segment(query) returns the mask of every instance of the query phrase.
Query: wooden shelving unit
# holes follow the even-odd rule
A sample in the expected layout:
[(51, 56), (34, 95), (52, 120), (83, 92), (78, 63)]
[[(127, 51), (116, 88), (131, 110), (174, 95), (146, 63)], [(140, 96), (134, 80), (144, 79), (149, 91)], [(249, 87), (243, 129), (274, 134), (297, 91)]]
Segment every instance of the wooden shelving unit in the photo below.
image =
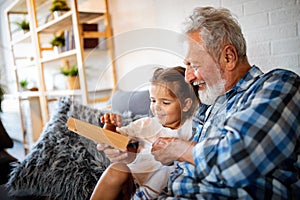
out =
[[(99, 8), (92, 11), (80, 11), (77, 0), (67, 0), (70, 10), (55, 19), (48, 8), (52, 2), (51, 0), (16, 0), (12, 4), (6, 11), (8, 28), (10, 34), (11, 53), (14, 66), (11, 66), (15, 76), (16, 90), (12, 95), (16, 97), (19, 101), (23, 133), (24, 137), (24, 144), (28, 143), (26, 135), (26, 129), (24, 126), (24, 114), (22, 114), (22, 101), (32, 98), (38, 98), (41, 112), (40, 116), (42, 127), (49, 121), (49, 108), (48, 103), (53, 101), (54, 98), (58, 98), (64, 96), (73, 96), (80, 99), (83, 104), (89, 104), (108, 100), (110, 95), (116, 90), (116, 72), (115, 70), (113, 36), (112, 31), (108, 4), (108, 0), (98, 1), (94, 1), (99, 4)], [(60, 64), (65, 59), (78, 66), (78, 77), (80, 84), (80, 89), (58, 88), (64, 84), (55, 85), (57, 81), (53, 79), (59, 74)], [(86, 66), (87, 59), (96, 59), (86, 57), (84, 45), (85, 39), (90, 39), (97, 38), (99, 42), (99, 46), (94, 48), (93, 51), (104, 53), (106, 62), (103, 66)], [(60, 53), (55, 54), (51, 45), (49, 45), (49, 39), (57, 32), (65, 32), (71, 33), (72, 38), (68, 38), (68, 49)], [(98, 81), (88, 77), (88, 71), (89, 67), (94, 72), (100, 73), (102, 69), (109, 71), (111, 82), (102, 87), (96, 88), (89, 88), (89, 81)], [(19, 83), (24, 78), (26, 69), (33, 77), (38, 91), (23, 91)], [(30, 31), (26, 33), (19, 32), (16, 35), (13, 24), (14, 20), (20, 18), (21, 15), (30, 21)], [(99, 31), (83, 31), (82, 24), (96, 24), (102, 29)], [(29, 55), (21, 57), (17, 52), (25, 46), (32, 47), (26, 50)], [(102, 63), (101, 58), (89, 63)], [(99, 94), (96, 98), (91, 98), (97, 95), (89, 95), (96, 92)], [(101, 91), (105, 91), (102, 96)], [(72, 41), (72, 47), (69, 45)], [(63, 75), (60, 75), (61, 80)]]

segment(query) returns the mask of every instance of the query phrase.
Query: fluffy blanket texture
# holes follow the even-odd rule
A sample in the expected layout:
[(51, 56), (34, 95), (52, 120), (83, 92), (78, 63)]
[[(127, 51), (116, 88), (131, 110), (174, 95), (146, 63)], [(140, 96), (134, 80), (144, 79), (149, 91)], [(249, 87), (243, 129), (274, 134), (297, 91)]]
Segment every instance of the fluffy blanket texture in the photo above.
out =
[[(7, 185), (13, 195), (21, 196), (28, 195), (34, 195), (47, 196), (51, 199), (85, 200), (89, 198), (100, 176), (109, 164), (109, 161), (102, 152), (97, 151), (95, 143), (76, 134), (68, 130), (66, 125), (67, 119), (71, 116), (99, 126), (99, 118), (103, 111), (84, 106), (72, 101), (68, 98), (62, 98), (58, 103), (57, 110), (45, 127), (39, 140), (24, 160), (20, 163), (15, 163), (10, 179)], [(128, 113), (123, 119), (124, 125), (135, 119)]]

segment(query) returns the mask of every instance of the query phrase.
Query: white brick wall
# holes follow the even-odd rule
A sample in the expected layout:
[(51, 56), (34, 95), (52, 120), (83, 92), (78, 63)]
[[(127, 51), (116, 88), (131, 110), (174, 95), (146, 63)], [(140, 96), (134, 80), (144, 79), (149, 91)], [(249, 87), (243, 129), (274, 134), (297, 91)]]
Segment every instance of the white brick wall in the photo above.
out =
[(300, 0), (254, 0), (252, 1), (239, 1), (243, 4), (244, 12), (242, 17), (240, 17), (240, 22), (246, 38), (248, 46), (248, 57), (250, 62), (259, 66), (266, 71), (277, 67), (289, 69), (299, 74), (300, 74), (300, 64), (299, 60), (300, 56), (300, 38), (299, 34), (300, 20)]
[[(199, 6), (206, 6), (225, 7), (231, 10), (237, 17), (241, 25), (248, 47), (247, 53), (250, 64), (254, 64), (262, 68), (265, 72), (278, 67), (288, 69), (300, 74), (300, 0), (146, 0), (133, 0), (111, 0), (112, 17), (115, 34), (122, 34), (122, 32), (145, 28), (159, 28), (172, 30), (179, 35), (184, 20), (191, 12), (194, 7)], [(132, 62), (123, 62), (121, 58), (117, 64), (118, 70), (118, 77), (122, 77), (122, 73), (127, 73), (126, 68), (127, 65), (132, 65)], [(163, 55), (159, 62), (157, 55), (153, 60), (164, 65), (173, 65), (173, 62), (166, 62)], [(140, 56), (135, 58), (134, 63), (138, 66)], [(174, 64), (182, 65), (182, 61)], [(151, 56), (147, 62), (151, 63)], [(126, 4), (125, 9), (123, 4)], [(126, 5), (130, 4), (133, 6)]]
[(254, 1), (246, 1), (243, 3), (244, 7), (244, 14), (245, 16), (254, 14), (259, 13), (263, 13), (270, 12), (270, 11), (283, 8), (287, 6), (291, 6), (295, 5), (296, 1), (294, 0), (256, 0)]

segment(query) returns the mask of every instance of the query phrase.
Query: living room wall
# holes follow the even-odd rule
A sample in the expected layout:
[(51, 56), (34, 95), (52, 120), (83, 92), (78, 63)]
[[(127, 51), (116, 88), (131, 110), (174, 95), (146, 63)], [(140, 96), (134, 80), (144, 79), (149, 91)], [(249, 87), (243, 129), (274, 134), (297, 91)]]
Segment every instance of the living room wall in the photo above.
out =
[[(191, 12), (194, 7), (208, 5), (218, 7), (222, 6), (230, 9), (238, 18), (245, 36), (248, 47), (248, 57), (251, 64), (256, 64), (266, 71), (279, 67), (289, 69), (300, 74), (300, 0), (189, 0), (109, 0), (112, 17), (113, 29), (115, 35), (114, 39), (116, 50), (117, 76), (120, 88), (125, 90), (140, 89), (148, 80), (152, 72), (154, 66), (167, 66), (182, 65), (182, 61), (184, 56), (180, 40), (182, 24), (184, 20)], [(6, 47), (8, 39), (5, 31), (1, 31), (0, 36), (1, 53), (4, 58), (0, 62), (8, 62)], [(0, 0), (1, 18), (1, 30), (6, 30), (6, 25), (4, 22), (4, 9), (10, 2), (6, 0), (3, 4)], [(87, 7), (93, 5), (92, 0), (80, 0)], [(7, 73), (6, 77), (11, 76)]]
[[(240, 23), (248, 45), (248, 58), (251, 64), (254, 64), (262, 68), (265, 72), (277, 67), (289, 69), (300, 74), (300, 0), (195, 0), (110, 0), (110, 7), (112, 14), (113, 27), (115, 36), (115, 43), (117, 55), (117, 65), (118, 81), (129, 74), (137, 74), (134, 69), (143, 68), (150, 71), (152, 66), (159, 65), (167, 66), (182, 65), (183, 55), (180, 51), (182, 47), (180, 41), (176, 40), (180, 37), (181, 28), (185, 18), (191, 13), (194, 7), (208, 5), (218, 7), (225, 7), (231, 10), (237, 17)], [(124, 81), (121, 86), (126, 88), (128, 82)], [(146, 76), (134, 76), (145, 80)], [(146, 73), (149, 77), (151, 72)]]

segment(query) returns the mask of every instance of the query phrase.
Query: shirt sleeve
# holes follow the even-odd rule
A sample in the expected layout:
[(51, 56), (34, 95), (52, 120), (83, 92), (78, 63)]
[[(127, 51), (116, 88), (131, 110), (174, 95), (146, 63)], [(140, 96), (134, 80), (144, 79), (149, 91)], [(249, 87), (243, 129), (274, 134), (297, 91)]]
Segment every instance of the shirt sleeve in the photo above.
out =
[(156, 129), (158, 128), (154, 125), (156, 125), (150, 117), (144, 117), (130, 123), (126, 126), (122, 127), (117, 127), (117, 131), (123, 135), (126, 135), (132, 137), (142, 137), (140, 138), (150, 137), (153, 133), (156, 127)]
[[(300, 82), (299, 77), (294, 74), (280, 73), (274, 73), (264, 77), (262, 84), (255, 84), (241, 95), (240, 99), (237, 100), (239, 103), (231, 108), (237, 110), (227, 116), (222, 128), (218, 129), (218, 133), (205, 133), (208, 137), (201, 141), (193, 149), (193, 155), (195, 163), (197, 176), (200, 180), (204, 180), (221, 185), (226, 185), (232, 187), (239, 187), (247, 185), (250, 180), (266, 174), (270, 172), (288, 158), (294, 159), (292, 155), (297, 147), (297, 142), (299, 142), (300, 128), (300, 95), (299, 88)], [(216, 137), (209, 137), (210, 135), (214, 135)]]

